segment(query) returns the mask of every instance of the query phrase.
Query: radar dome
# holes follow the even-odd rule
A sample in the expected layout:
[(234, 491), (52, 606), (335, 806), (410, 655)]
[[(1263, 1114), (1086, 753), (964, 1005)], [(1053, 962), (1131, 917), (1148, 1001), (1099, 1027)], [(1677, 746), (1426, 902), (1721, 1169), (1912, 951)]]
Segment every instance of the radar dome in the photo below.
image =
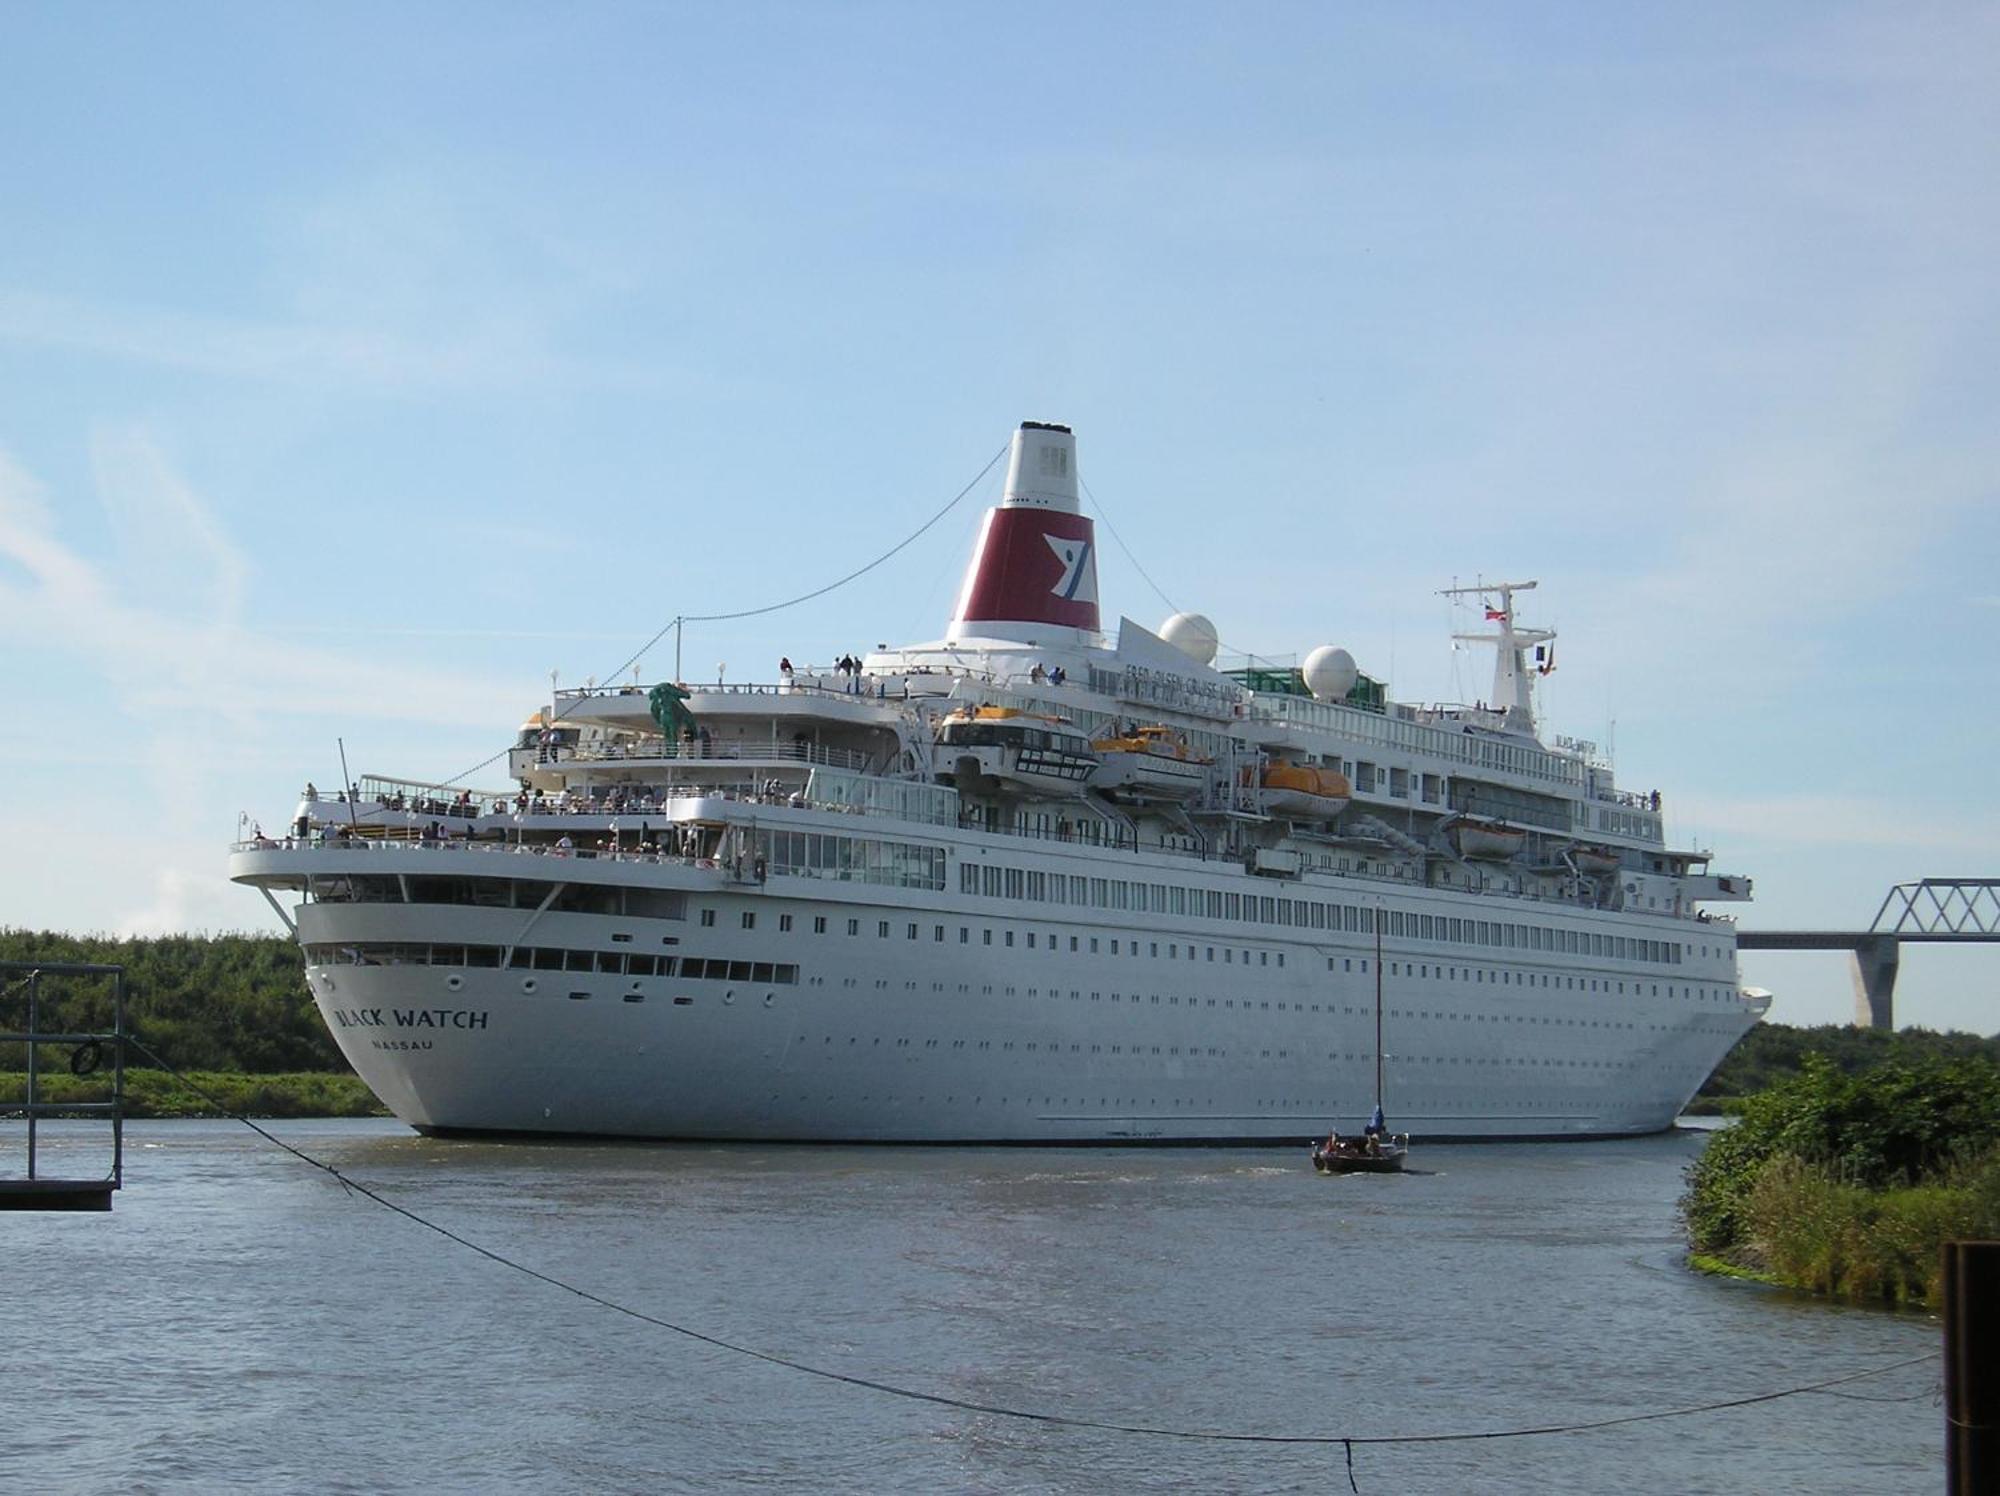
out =
[(1210, 666), (1216, 657), (1219, 641), (1215, 627), (1209, 619), (1197, 613), (1177, 613), (1168, 619), (1160, 630), (1160, 637), (1202, 666)]
[(1344, 699), (1358, 680), (1358, 669), (1352, 655), (1343, 648), (1328, 645), (1316, 648), (1307, 655), (1301, 668), (1304, 683), (1314, 698), (1323, 701)]

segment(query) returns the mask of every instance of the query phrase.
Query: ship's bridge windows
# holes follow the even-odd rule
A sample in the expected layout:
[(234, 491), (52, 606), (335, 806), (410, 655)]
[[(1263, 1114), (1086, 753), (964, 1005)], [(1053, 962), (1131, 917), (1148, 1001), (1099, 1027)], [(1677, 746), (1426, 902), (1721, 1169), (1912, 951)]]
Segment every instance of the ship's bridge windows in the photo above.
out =
[(623, 888), (586, 884), (568, 884), (563, 887), (552, 906), (557, 911), (616, 915), (624, 913)]
[(337, 877), (312, 877), (308, 879), (308, 891), (316, 901), (330, 903), (400, 903), (404, 901), (401, 882), (393, 876), (343, 876)]

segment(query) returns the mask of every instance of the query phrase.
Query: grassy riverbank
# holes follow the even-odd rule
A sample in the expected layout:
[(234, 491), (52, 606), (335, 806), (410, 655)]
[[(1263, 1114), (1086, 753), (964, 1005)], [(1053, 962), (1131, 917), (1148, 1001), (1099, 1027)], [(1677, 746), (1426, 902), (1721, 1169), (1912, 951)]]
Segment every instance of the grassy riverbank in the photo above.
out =
[[(226, 1110), (258, 1118), (364, 1117), (389, 1115), (362, 1081), (352, 1073), (304, 1072), (265, 1074), (201, 1071), (188, 1073), (189, 1080), (214, 1097)], [(160, 1070), (128, 1068), (125, 1075), (127, 1117), (138, 1119), (209, 1117), (219, 1113), (197, 1092)], [(41, 1075), (38, 1088), (41, 1099), (53, 1102), (97, 1102), (111, 1099), (111, 1078), (105, 1071), (81, 1078), (59, 1071)], [(26, 1076), (18, 1072), (0, 1072), (0, 1113), (26, 1096)]]
[(1985, 1058), (1903, 1060), (1850, 1076), (1825, 1057), (1807, 1056), (1798, 1073), (1743, 1100), (1737, 1125), (1716, 1134), (1690, 1171), (1682, 1203), (1693, 1263), (1850, 1301), (1932, 1306), (1938, 1303), (1940, 1245), (1949, 1238), (2000, 1236), (2000, 1066)]

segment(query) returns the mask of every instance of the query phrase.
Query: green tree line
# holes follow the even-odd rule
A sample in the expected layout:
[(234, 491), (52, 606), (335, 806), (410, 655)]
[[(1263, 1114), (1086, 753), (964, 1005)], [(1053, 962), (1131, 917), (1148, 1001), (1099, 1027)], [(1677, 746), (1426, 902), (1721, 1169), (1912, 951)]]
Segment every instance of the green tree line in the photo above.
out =
[[(264, 1074), (349, 1071), (314, 1006), (304, 977), (302, 953), (293, 941), (276, 935), (230, 934), (120, 938), (0, 929), (0, 962), (121, 964), (126, 972), (128, 1026), (135, 1036), (177, 1069)], [(114, 1015), (111, 984), (98, 980), (43, 978), (42, 997), (56, 1020), (72, 1031), (110, 1029)], [(0, 984), (0, 1030), (26, 1027), (26, 987), (16, 975)], [(0, 1046), (0, 1070), (18, 1071), (25, 1065), (20, 1046)], [(144, 1056), (133, 1054), (128, 1063), (148, 1065)]]
[(1860, 1075), (1886, 1065), (1983, 1058), (2000, 1065), (2000, 1039), (1953, 1031), (1939, 1032), (1914, 1027), (1892, 1032), (1837, 1025), (1801, 1027), (1766, 1022), (1751, 1029), (1702, 1087), (1690, 1112), (1730, 1110), (1723, 1103), (1751, 1096), (1802, 1072), (1808, 1056), (1816, 1055), (1844, 1075)]

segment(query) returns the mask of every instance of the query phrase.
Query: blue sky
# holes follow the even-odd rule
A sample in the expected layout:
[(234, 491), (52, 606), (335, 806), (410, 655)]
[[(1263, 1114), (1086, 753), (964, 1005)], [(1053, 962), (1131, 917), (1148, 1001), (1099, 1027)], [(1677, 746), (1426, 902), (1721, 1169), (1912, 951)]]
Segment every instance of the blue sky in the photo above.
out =
[[(1022, 417), (1070, 421), (1099, 509), (1174, 603), (1210, 613), (1229, 645), (1280, 655), (1340, 642), (1405, 700), (1485, 694), (1484, 662), (1451, 652), (1441, 587), (1480, 574), (1540, 577), (1524, 618), (1562, 630), (1546, 726), (1615, 744), (1623, 783), (1664, 792), (1671, 830), (1758, 879), (1752, 925), (1862, 924), (1897, 879), (1998, 873), (1993, 635), (2000, 622), (2000, 194), (2000, 14), (1975, 6), (347, 6), (7, 6), (0, 15), (0, 626), (13, 719), (0, 760), (16, 855), (0, 865), (0, 921), (76, 929), (270, 928), (264, 904), (221, 878), (238, 812), (281, 821), (302, 781), (338, 782), (337, 737), (357, 770), (443, 778), (488, 755), (549, 684), (608, 672), (675, 613), (723, 613), (803, 592), (887, 549), (970, 480)], [(866, 581), (799, 611), (688, 634), (690, 674), (727, 660), (731, 677), (941, 631), (986, 490)], [(1907, 951), (1899, 1016), (1993, 1031), (2000, 951)], [(1853, 1003), (1842, 957), (1774, 955), (1745, 963), (1790, 1022), (1841, 1020)], [(1102, 597), (1150, 626), (1169, 610), (1115, 544), (1103, 546)]]

